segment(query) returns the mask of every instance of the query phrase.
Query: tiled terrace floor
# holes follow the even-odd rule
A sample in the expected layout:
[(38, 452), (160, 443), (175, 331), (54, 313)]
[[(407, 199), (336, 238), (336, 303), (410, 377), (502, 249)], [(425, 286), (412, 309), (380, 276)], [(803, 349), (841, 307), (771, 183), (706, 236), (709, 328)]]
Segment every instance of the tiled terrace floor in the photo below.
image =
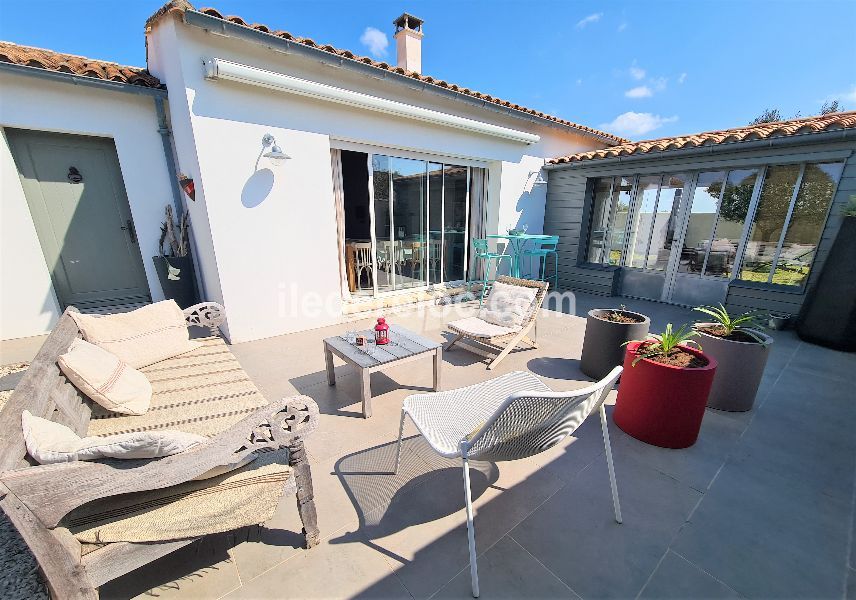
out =
[[(495, 465), (477, 462), (473, 481), (482, 597), (582, 598), (856, 597), (856, 558), (853, 554), (856, 453), (856, 395), (853, 391), (856, 357), (800, 342), (792, 332), (778, 332), (754, 412), (740, 414), (706, 411), (699, 443), (687, 450), (664, 450), (635, 441), (610, 423), (624, 524), (614, 523), (603, 447), (596, 416), (558, 447), (532, 459)], [(245, 535), (210, 539), (180, 551), (102, 588), (102, 598), (126, 598), (145, 593), (160, 598), (469, 597), (469, 575), (460, 465), (436, 457), (410, 426), (401, 474), (391, 475), (401, 402), (406, 395), (431, 385), (430, 359), (372, 376), (374, 417), (360, 418), (358, 377), (337, 362), (337, 386), (326, 385), (320, 339), (355, 327), (351, 324), (232, 346), (237, 358), (269, 399), (301, 392), (316, 399), (322, 411), (319, 431), (308, 440), (323, 544), (307, 552), (299, 548), (299, 522), (291, 498), (284, 500), (272, 522)], [(557, 390), (578, 388), (589, 381), (577, 368), (585, 325), (581, 317), (554, 313), (541, 319), (538, 350), (515, 352), (493, 373), (475, 356), (460, 349), (444, 354), (444, 388), (448, 389), (484, 380), (509, 371), (529, 369)], [(669, 321), (680, 323), (696, 318), (690, 311), (660, 304), (623, 300), (633, 309), (651, 315), (655, 331)], [(390, 319), (442, 341), (444, 319), (434, 311), (394, 315)], [(622, 300), (579, 296), (576, 315), (596, 305), (617, 306)]]

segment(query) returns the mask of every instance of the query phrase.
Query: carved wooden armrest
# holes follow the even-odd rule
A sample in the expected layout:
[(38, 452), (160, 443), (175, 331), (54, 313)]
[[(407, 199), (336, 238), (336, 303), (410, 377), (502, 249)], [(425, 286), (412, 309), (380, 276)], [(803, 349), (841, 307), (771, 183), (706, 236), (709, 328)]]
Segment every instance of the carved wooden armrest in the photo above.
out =
[(0, 473), (0, 483), (25, 504), (46, 527), (53, 528), (71, 510), (91, 501), (121, 494), (160, 489), (187, 482), (215, 467), (232, 464), (253, 452), (266, 448), (288, 448), (302, 451), (303, 439), (318, 427), (318, 405), (308, 396), (295, 396), (282, 399), (260, 408), (230, 428), (196, 449), (155, 460), (119, 460), (107, 462), (93, 462), (81, 461), (29, 467)]
[(195, 325), (209, 328), (214, 336), (218, 334), (217, 329), (225, 320), (226, 316), (225, 309), (222, 305), (214, 302), (203, 302), (183, 310), (187, 326)]

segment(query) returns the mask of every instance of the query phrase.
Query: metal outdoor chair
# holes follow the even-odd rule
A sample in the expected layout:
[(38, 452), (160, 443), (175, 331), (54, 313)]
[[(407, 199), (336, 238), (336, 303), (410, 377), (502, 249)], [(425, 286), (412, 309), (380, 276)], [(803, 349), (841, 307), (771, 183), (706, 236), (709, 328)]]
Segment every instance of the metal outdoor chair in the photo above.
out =
[(585, 388), (566, 392), (555, 392), (529, 372), (513, 372), (489, 381), (450, 391), (412, 395), (403, 400), (395, 468), (397, 474), (401, 459), (401, 446), (405, 417), (409, 416), (433, 450), (444, 458), (462, 458), (472, 588), (473, 597), (479, 597), (476, 548), (469, 471), (469, 460), (482, 460), (496, 462), (522, 459), (536, 455), (554, 446), (577, 429), (594, 410), (599, 410), (615, 513), (615, 522), (622, 522), (604, 402), (623, 369), (619, 366), (614, 368), (604, 379)]

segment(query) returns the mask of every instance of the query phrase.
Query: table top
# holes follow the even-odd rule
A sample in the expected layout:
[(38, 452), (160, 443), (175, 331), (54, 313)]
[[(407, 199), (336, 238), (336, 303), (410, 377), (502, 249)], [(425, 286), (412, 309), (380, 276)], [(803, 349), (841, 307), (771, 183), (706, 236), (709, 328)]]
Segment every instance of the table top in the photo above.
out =
[[(385, 363), (389, 363), (423, 353), (433, 352), (443, 344), (429, 340), (410, 330), (399, 325), (390, 325), (389, 336), (390, 340), (389, 344), (379, 346), (373, 343), (362, 347), (348, 343), (344, 336), (335, 336), (324, 339), (325, 345), (335, 350), (344, 358), (363, 368), (371, 368)], [(357, 331), (357, 335), (362, 335), (373, 339), (374, 330)]]
[(522, 234), (490, 234), (485, 236), (486, 238), (499, 239), (520, 239), (524, 240), (535, 239), (545, 239), (551, 237), (551, 236), (544, 234), (528, 234), (524, 233)]

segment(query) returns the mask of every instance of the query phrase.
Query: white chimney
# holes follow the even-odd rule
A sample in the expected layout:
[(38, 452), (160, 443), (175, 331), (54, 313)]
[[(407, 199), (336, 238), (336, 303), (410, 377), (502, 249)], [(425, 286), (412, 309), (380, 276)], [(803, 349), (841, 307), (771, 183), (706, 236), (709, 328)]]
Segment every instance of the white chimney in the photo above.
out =
[(397, 47), (397, 66), (407, 70), (421, 73), (421, 46), (423, 35), (422, 25), (424, 21), (408, 13), (404, 13), (393, 22), (396, 28), (394, 36)]

